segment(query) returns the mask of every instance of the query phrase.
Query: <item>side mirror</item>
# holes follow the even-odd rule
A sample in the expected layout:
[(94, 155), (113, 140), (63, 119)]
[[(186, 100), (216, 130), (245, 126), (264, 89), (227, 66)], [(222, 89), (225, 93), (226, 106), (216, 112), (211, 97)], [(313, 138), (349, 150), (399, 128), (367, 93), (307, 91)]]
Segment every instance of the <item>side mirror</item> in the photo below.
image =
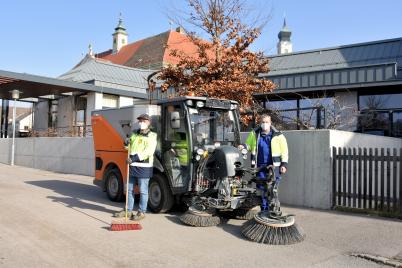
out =
[(179, 129), (180, 127), (180, 115), (178, 111), (174, 111), (170, 113), (170, 125), (172, 129)]

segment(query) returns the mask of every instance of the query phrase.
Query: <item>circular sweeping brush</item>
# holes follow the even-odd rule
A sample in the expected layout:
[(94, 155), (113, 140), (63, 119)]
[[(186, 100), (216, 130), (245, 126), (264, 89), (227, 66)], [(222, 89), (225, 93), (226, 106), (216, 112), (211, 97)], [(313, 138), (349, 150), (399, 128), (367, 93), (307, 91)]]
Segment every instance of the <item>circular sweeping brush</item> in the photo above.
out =
[(194, 207), (190, 207), (187, 212), (184, 213), (180, 218), (180, 219), (184, 224), (197, 227), (207, 227), (214, 226), (218, 225), (221, 221), (219, 216), (217, 216), (214, 214), (207, 211), (203, 211), (195, 209)]
[(255, 242), (274, 245), (285, 245), (297, 243), (303, 241), (305, 237), (303, 230), (295, 224), (295, 218), (293, 215), (289, 215), (276, 217), (272, 216), (268, 216), (266, 212), (260, 212), (251, 220), (247, 222), (242, 229), (242, 234), (248, 239)]

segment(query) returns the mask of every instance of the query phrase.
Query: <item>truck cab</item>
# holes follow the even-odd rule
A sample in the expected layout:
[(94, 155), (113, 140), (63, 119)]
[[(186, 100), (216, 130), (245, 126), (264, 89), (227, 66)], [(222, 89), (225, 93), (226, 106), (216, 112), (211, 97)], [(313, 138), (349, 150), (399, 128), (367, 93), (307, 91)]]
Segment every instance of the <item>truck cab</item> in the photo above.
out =
[(127, 154), (123, 144), (126, 137), (138, 128), (136, 117), (143, 113), (148, 113), (151, 118), (152, 131), (156, 132), (158, 137), (158, 145), (155, 153), (154, 168), (154, 176), (150, 179), (149, 190), (149, 208), (155, 212), (164, 212), (170, 209), (175, 201), (179, 203), (182, 198), (204, 190), (209, 181), (203, 180), (204, 175), (199, 166), (205, 164), (203, 160), (217, 148), (224, 146), (236, 147), (240, 142), (238, 105), (235, 101), (214, 99), (203, 97), (191, 97), (187, 96), (145, 103), (137, 103), (133, 106), (116, 109), (97, 110), (92, 112), (92, 119), (95, 155), (95, 176), (94, 183), (106, 191), (109, 198), (114, 201), (123, 200), (125, 183), (128, 170), (126, 162)]

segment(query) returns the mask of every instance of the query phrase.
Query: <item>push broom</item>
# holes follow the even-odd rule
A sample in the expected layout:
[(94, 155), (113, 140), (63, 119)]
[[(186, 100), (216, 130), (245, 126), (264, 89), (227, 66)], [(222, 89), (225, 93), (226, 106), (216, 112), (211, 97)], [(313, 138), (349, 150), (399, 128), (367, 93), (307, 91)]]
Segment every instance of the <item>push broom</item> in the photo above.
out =
[[(128, 198), (129, 178), (129, 163), (127, 163), (126, 184), (126, 189), (125, 210), (125, 215), (124, 219), (121, 219), (113, 220), (111, 224), (110, 230), (113, 231), (121, 231), (136, 230), (140, 230), (143, 228), (142, 227), (138, 222), (134, 221), (128, 219)], [(128, 159), (130, 156), (129, 147), (128, 150)]]

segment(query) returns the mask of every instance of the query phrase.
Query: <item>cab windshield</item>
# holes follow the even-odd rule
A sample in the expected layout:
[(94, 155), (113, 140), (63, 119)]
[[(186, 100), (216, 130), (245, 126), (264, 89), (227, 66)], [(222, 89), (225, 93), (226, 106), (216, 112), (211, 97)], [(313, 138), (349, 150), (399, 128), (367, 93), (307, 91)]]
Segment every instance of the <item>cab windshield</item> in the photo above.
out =
[(235, 131), (238, 131), (235, 122), (235, 118), (234, 111), (229, 110), (225, 110), (199, 109), (189, 108), (190, 121), (194, 139), (194, 145), (200, 147), (204, 145), (213, 145), (217, 143), (224, 145), (231, 145), (235, 140)]

